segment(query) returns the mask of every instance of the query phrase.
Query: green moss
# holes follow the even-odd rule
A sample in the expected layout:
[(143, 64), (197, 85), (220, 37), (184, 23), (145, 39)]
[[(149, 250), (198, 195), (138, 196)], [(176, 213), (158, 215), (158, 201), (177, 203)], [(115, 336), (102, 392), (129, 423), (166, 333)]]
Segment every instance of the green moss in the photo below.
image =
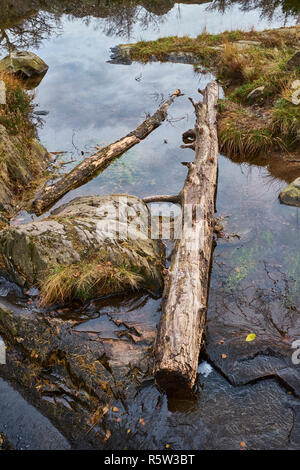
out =
[(300, 296), (300, 253), (293, 253), (293, 255), (288, 257), (288, 262), (286, 268), (287, 276), (291, 283), (291, 287), (286, 297), (285, 302), (289, 302), (288, 303), (290, 307), (299, 304)]
[(233, 250), (230, 262), (233, 267), (232, 273), (229, 276), (224, 283), (225, 290), (229, 292), (233, 291), (240, 283), (243, 280), (252, 272), (256, 270), (258, 264), (261, 260), (262, 255), (272, 251), (274, 242), (274, 237), (271, 231), (265, 230), (266, 231), (261, 231), (257, 238), (257, 243), (253, 246), (246, 246)]

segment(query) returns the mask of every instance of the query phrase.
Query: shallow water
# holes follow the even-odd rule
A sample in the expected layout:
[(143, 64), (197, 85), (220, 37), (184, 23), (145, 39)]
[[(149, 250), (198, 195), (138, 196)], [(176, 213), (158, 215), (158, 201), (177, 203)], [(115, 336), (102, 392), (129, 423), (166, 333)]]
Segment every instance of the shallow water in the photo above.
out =
[[(254, 165), (235, 163), (220, 155), (217, 206), (218, 216), (224, 217), (225, 231), (229, 239), (219, 239), (214, 254), (207, 327), (207, 358), (213, 368), (210, 374), (199, 372), (198, 386), (202, 390), (199, 399), (189, 411), (180, 409), (180, 404), (163, 402), (158, 411), (156, 405), (159, 393), (153, 385), (144, 388), (124, 419), (127, 426), (133, 429), (135, 416), (141, 407), (150, 427), (146, 436), (137, 438), (140, 447), (157, 448), (171, 437), (173, 448), (234, 448), (247, 438), (251, 448), (297, 447), (299, 435), (294, 436), (293, 419), (287, 390), (272, 379), (271, 368), (267, 375), (262, 364), (248, 367), (249, 373), (240, 369), (235, 372), (234, 363), (248, 333), (255, 332), (258, 338), (257, 350), (253, 346), (253, 354), (263, 355), (266, 348), (282, 353), (286, 361), (284, 368), (293, 367), (299, 376), (299, 367), (287, 362), (292, 353), (291, 344), (299, 335), (300, 281), (300, 253), (299, 249), (300, 209), (279, 205), (278, 194), (285, 184), (300, 175), (300, 168), (289, 171), (279, 162), (266, 167), (262, 161)], [(263, 15), (260, 9), (243, 12), (237, 3), (222, 13), (206, 4), (174, 4), (165, 15), (155, 15), (140, 6), (128, 22), (120, 15), (103, 18), (86, 17), (75, 9), (68, 14), (46, 15), (47, 21), (53, 28), (49, 37), (29, 46), (49, 64), (49, 71), (36, 91), (37, 109), (49, 111), (39, 132), (41, 142), (51, 151), (68, 151), (68, 156), (79, 161), (95, 147), (109, 143), (126, 134), (157, 108), (161, 100), (179, 87), (184, 94), (171, 107), (167, 121), (143, 142), (114, 162), (101, 174), (84, 186), (65, 196), (57, 205), (85, 194), (129, 193), (140, 196), (178, 193), (184, 182), (186, 168), (179, 163), (193, 158), (193, 152), (180, 149), (182, 132), (191, 127), (194, 121), (193, 110), (186, 97), (197, 97), (197, 87), (203, 88), (213, 77), (209, 74), (196, 74), (192, 66), (180, 64), (115, 65), (109, 63), (110, 48), (122, 42), (133, 42), (139, 39), (152, 39), (172, 34), (196, 36), (206, 28), (208, 32), (218, 33), (226, 29), (272, 28), (296, 23), (296, 15), (284, 15), (279, 6), (271, 16)], [(124, 328), (116, 328), (110, 317), (119, 315), (120, 306), (128, 322), (152, 335), (159, 317), (159, 300), (146, 297), (121, 303), (108, 300), (96, 306), (94, 313), (83, 316), (75, 327), (77, 331), (108, 340), (119, 338)], [(224, 340), (224, 350), (233, 361), (226, 366), (220, 361), (222, 345), (216, 346), (219, 340)], [(261, 378), (270, 374), (270, 379), (251, 386), (245, 385), (254, 378)], [(268, 404), (269, 425), (264, 422), (262, 402)], [(24, 213), (15, 223), (24, 223), (29, 217)], [(0, 432), (7, 419), (0, 415)], [(124, 446), (122, 437), (115, 445)], [(233, 387), (235, 379), (241, 387)], [(253, 402), (258, 409), (254, 415)], [(244, 360), (250, 357), (247, 349)]]

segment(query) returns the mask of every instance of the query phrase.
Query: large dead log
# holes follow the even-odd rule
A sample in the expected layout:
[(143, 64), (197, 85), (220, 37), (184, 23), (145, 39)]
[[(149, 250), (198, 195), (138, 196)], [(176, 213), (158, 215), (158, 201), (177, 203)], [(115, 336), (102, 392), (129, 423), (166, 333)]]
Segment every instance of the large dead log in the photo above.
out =
[(196, 122), (194, 143), (195, 147), (195, 159), (193, 163), (188, 164), (189, 170), (184, 186), (180, 194), (181, 202), (184, 215), (184, 223), (181, 238), (175, 243), (171, 264), (166, 280), (163, 298), (162, 314), (158, 328), (155, 350), (155, 376), (158, 386), (169, 393), (176, 393), (180, 391), (191, 391), (194, 385), (198, 366), (198, 361), (206, 315), (213, 240), (216, 186), (217, 188), (218, 144), (216, 122), (217, 112), (218, 86), (216, 82), (210, 82), (202, 93), (203, 97), (203, 103), (193, 103), (196, 115)]
[(105, 169), (110, 162), (143, 140), (153, 131), (160, 126), (167, 116), (168, 110), (175, 98), (181, 95), (180, 90), (176, 90), (162, 105), (153, 115), (149, 117), (139, 126), (133, 131), (118, 141), (109, 145), (86, 159), (75, 167), (72, 171), (65, 175), (58, 181), (44, 188), (43, 193), (34, 200), (28, 210), (40, 215), (52, 206), (63, 196), (70, 191), (84, 184), (95, 174)]

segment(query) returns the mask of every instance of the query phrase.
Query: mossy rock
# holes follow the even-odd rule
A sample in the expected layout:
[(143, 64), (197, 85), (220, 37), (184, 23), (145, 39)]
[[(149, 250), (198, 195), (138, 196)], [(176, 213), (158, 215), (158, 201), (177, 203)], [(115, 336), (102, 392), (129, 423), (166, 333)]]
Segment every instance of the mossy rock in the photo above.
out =
[(21, 75), (27, 78), (32, 78), (42, 76), (46, 73), (48, 69), (48, 65), (39, 57), (35, 54), (31, 52), (23, 51), (14, 51), (0, 61), (0, 72), (6, 72)]
[(158, 240), (152, 240), (149, 235), (149, 224), (150, 212), (145, 203), (136, 197), (124, 195), (110, 195), (106, 196), (80, 197), (53, 211), (51, 216), (45, 219), (6, 229), (0, 232), (0, 249), (9, 277), (22, 286), (39, 286), (45, 294), (47, 304), (57, 300), (72, 300), (72, 298), (80, 298), (84, 300), (91, 297), (106, 295), (118, 292), (143, 288), (158, 291), (162, 288), (162, 271), (164, 267), (164, 252), (162, 243)]
[(280, 200), (283, 204), (299, 207), (300, 207), (300, 177), (299, 177), (282, 191), (279, 196)]

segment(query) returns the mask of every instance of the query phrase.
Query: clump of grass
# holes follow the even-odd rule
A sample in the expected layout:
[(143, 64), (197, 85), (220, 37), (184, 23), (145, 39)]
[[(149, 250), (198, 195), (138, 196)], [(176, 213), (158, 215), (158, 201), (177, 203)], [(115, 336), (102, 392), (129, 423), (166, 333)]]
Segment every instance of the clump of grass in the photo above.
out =
[(234, 157), (239, 156), (255, 157), (260, 154), (268, 154), (270, 148), (285, 149), (285, 139), (281, 138), (280, 133), (272, 131), (271, 117), (267, 112), (263, 117), (249, 108), (245, 108), (238, 104), (232, 103), (227, 103), (224, 110), (221, 118), (218, 123), (218, 129), (220, 149), (224, 154)]
[(272, 112), (271, 128), (272, 128), (273, 135), (280, 135), (283, 140), (288, 143), (289, 148), (295, 148), (299, 146), (300, 138), (300, 106), (292, 103), (287, 100), (282, 98), (277, 101)]
[[(267, 152), (273, 143), (272, 134), (267, 123), (253, 113), (239, 105), (231, 103), (230, 106), (228, 105), (223, 115), (218, 124), (220, 150), (226, 154), (232, 156), (243, 155), (241, 156), (248, 155), (256, 156), (262, 152)], [(278, 145), (281, 143), (278, 140)]]
[(40, 302), (43, 307), (57, 302), (64, 303), (76, 299), (81, 301), (85, 301), (90, 298), (109, 295), (125, 291), (133, 291), (145, 287), (156, 289), (161, 287), (162, 280), (161, 273), (164, 263), (160, 260), (150, 259), (142, 249), (138, 250), (133, 245), (130, 250), (115, 246), (112, 251), (106, 250), (99, 250), (98, 255), (94, 256), (90, 255), (86, 257), (85, 261), (68, 265), (56, 265), (51, 268), (40, 284), (41, 289)]
[(246, 68), (249, 63), (246, 56), (240, 53), (237, 47), (232, 43), (226, 41), (224, 44), (224, 49), (218, 70), (218, 75), (222, 81), (225, 79), (230, 80), (230, 84), (238, 84), (242, 83), (245, 79), (245, 74)]
[(126, 290), (136, 290), (143, 284), (144, 278), (142, 274), (132, 266), (124, 264), (117, 266), (112, 266), (110, 262), (104, 263), (101, 261), (97, 262), (82, 264), (74, 264), (67, 266), (58, 265), (53, 267), (42, 286), (41, 291), (41, 303), (43, 306), (50, 305), (56, 302), (64, 303), (75, 298), (84, 301), (89, 298), (111, 294)]
[(11, 74), (1, 73), (0, 76), (0, 80), (3, 80), (6, 86), (6, 104), (0, 106), (0, 124), (6, 128), (9, 134), (14, 135), (22, 134), (24, 136), (29, 140), (36, 135), (34, 125), (31, 120), (33, 109), (33, 96), (26, 91), (25, 91), (21, 81)]

